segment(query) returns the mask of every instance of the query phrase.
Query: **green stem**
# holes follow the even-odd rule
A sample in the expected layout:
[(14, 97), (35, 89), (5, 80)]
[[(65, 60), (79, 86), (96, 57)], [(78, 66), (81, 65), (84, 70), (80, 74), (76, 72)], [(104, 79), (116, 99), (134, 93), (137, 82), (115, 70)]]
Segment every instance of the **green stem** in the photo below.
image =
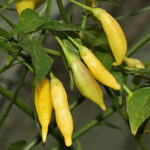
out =
[[(24, 103), (23, 102), (21, 99), (17, 98), (15, 104), (17, 107), (18, 107), (29, 116), (33, 119), (34, 119), (34, 115), (32, 109), (29, 107)], [(12, 93), (6, 89), (2, 86), (0, 84), (0, 94), (7, 98), (9, 101), (12, 101), (13, 97)]]
[(38, 133), (32, 140), (29, 144), (24, 147), (23, 150), (32, 150), (42, 139), (41, 140), (41, 135)]
[(17, 59), (18, 61), (22, 63), (32, 72), (34, 72), (33, 68), (26, 62), (22, 59), (18, 58)]
[[(87, 21), (87, 16), (85, 15), (86, 11), (87, 10), (83, 9), (83, 19), (81, 24), (81, 28), (84, 29), (85, 29), (85, 28)], [(85, 4), (85, 0), (82, 0), (83, 4)]]
[(131, 97), (133, 93), (124, 83), (123, 87), (124, 89), (127, 93), (129, 97)]
[(12, 64), (16, 58), (17, 57), (12, 57), (14, 58), (10, 61), (12, 62), (9, 62), (9, 64), (4, 66), (1, 70), (0, 68), (0, 74), (4, 72), (5, 70), (9, 69), (12, 65)]
[(60, 45), (63, 51), (69, 65), (71, 64), (74, 59), (77, 59), (76, 56), (75, 56), (70, 53), (69, 52), (65, 46), (64, 45), (61, 39), (56, 35), (54, 35), (56, 39)]
[(118, 100), (113, 94), (110, 89), (111, 88), (109, 88), (105, 86), (104, 87), (108, 95), (111, 97), (113, 104), (118, 112), (119, 112), (124, 121), (128, 124), (128, 118), (122, 110), (119, 104), (118, 105)]
[(89, 11), (93, 12), (93, 8), (87, 6), (78, 2), (75, 0), (68, 0), (71, 2), (79, 6), (80, 6), (85, 9)]
[[(8, 7), (6, 9), (13, 11), (16, 11), (16, 9)], [(4, 8), (5, 4), (4, 4), (0, 2), (0, 8)]]
[(52, 50), (52, 49), (45, 48), (45, 51), (50, 54), (58, 56), (61, 56), (62, 54), (62, 53), (56, 50)]
[(26, 75), (28, 70), (25, 68), (24, 69), (24, 70), (21, 76), (15, 91), (12, 99), (8, 105), (8, 106), (3, 114), (1, 119), (0, 120), (0, 126), (2, 126), (2, 124), (3, 124), (11, 109), (14, 103), (16, 103), (16, 100), (18, 95), (21, 88)]
[(87, 21), (87, 16), (85, 15), (83, 15), (83, 18), (81, 26), (82, 29), (86, 29), (85, 28)]
[[(73, 136), (73, 140), (75, 140), (79, 138), (80, 136), (84, 134), (91, 129), (97, 125), (102, 121), (109, 116), (114, 112), (116, 111), (116, 108), (112, 107), (108, 109), (106, 109), (108, 110), (98, 115), (93, 119), (84, 125), (78, 130), (75, 132), (74, 132)], [(122, 107), (125, 103), (125, 102), (121, 105)]]
[(115, 18), (118, 20), (122, 20), (127, 18), (130, 17), (140, 14), (145, 12), (150, 11), (150, 6), (143, 8), (138, 10), (134, 12), (132, 12), (126, 15)]
[(84, 101), (86, 99), (82, 96), (81, 95), (78, 99), (73, 102), (70, 106), (70, 110), (72, 111)]
[(50, 14), (51, 4), (52, 0), (48, 0), (47, 5), (47, 7), (45, 16), (47, 20), (48, 21)]
[(132, 56), (135, 52), (136, 52), (150, 40), (150, 33), (149, 33), (146, 35), (139, 41), (134, 45), (132, 45), (134, 46), (130, 48), (127, 54), (128, 57)]
[(46, 9), (47, 7), (47, 2), (41, 10), (39, 14), (41, 17), (42, 15)]
[(16, 25), (12, 22), (6, 17), (1, 13), (0, 12), (0, 16), (13, 28), (15, 28)]
[(58, 7), (63, 18), (66, 23), (66, 24), (70, 24), (70, 21), (66, 13), (63, 5), (62, 0), (56, 0)]
[(142, 150), (148, 150), (148, 149), (145, 144), (143, 138), (140, 136), (142, 135), (139, 136), (136, 138), (138, 143), (139, 143), (140, 146)]
[(80, 49), (81, 45), (78, 44), (73, 38), (66, 34), (65, 34), (70, 41), (79, 49)]

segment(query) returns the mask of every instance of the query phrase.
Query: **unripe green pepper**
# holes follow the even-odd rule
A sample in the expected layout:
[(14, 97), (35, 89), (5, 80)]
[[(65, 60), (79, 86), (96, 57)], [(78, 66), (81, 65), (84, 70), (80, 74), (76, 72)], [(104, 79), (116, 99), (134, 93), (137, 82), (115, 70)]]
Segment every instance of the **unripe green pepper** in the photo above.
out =
[(101, 23), (105, 32), (111, 49), (113, 54), (116, 61), (116, 62), (113, 63), (114, 66), (116, 66), (120, 65), (123, 61), (126, 55), (127, 49), (127, 43), (126, 38), (122, 29), (118, 22), (108, 13), (104, 10), (99, 8), (95, 8), (94, 10), (93, 8), (93, 14)]
[(64, 45), (62, 41), (56, 36), (56, 38), (59, 43), (60, 44), (65, 55), (68, 63), (72, 71), (74, 80), (76, 85), (78, 89), (84, 97), (85, 97), (91, 100), (97, 104), (104, 110), (106, 110), (106, 107), (104, 103), (103, 97), (103, 93), (100, 87), (100, 86), (93, 76), (81, 61), (79, 57), (74, 53), (69, 51)]
[(71, 55), (67, 55), (67, 59), (71, 68), (73, 75), (74, 81), (78, 89), (81, 93), (82, 95), (91, 100), (97, 104), (104, 110), (106, 110), (106, 106), (105, 106), (103, 98), (103, 94), (102, 90), (100, 86), (95, 79), (91, 73), (85, 66), (81, 61), (80, 59), (75, 56)]

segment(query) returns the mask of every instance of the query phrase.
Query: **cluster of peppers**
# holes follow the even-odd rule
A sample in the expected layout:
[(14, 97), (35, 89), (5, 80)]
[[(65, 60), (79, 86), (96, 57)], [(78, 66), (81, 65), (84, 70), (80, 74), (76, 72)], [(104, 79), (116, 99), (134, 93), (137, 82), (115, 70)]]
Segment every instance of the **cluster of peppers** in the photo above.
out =
[(46, 78), (43, 79), (38, 88), (38, 84), (36, 84), (35, 91), (35, 106), (39, 120), (40, 123), (42, 128), (42, 139), (44, 144), (46, 141), (48, 130), (49, 124), (51, 119), (52, 109), (53, 107), (55, 111), (56, 121), (57, 125), (65, 139), (65, 142), (66, 146), (71, 146), (72, 142), (73, 123), (72, 115), (71, 115), (68, 103), (67, 96), (66, 92), (60, 80), (58, 79), (51, 73), (51, 79), (50, 81)]
[[(101, 109), (105, 111), (106, 109), (103, 98), (103, 93), (99, 84), (98, 81), (104, 85), (109, 87), (115, 90), (119, 90), (120, 86), (114, 77), (104, 66), (96, 56), (86, 47), (77, 43), (74, 43), (78, 49), (83, 62), (82, 62), (80, 58), (73, 54), (68, 51), (63, 44), (63, 43), (58, 37), (56, 38), (61, 46), (66, 57), (68, 63), (72, 71), (74, 81), (78, 89), (84, 97), (91, 100), (95, 103), (101, 107)], [(51, 78), (50, 82), (46, 77), (41, 81), (40, 85), (36, 84), (35, 89), (35, 107), (37, 112), (38, 118), (42, 128), (42, 139), (45, 144), (47, 136), (48, 131), (48, 127), (51, 119), (52, 109), (54, 107), (57, 125), (61, 132), (64, 137), (66, 146), (71, 146), (72, 142), (73, 122), (72, 116), (70, 112), (66, 92), (60, 80), (58, 79), (51, 73)], [(138, 60), (126, 57), (127, 47), (127, 42), (124, 34), (120, 26), (116, 20), (108, 13), (104, 9), (98, 8), (93, 8), (92, 12), (94, 17), (99, 21), (100, 21), (105, 32), (111, 49), (114, 57), (116, 61), (112, 65), (116, 66), (120, 65), (124, 61), (127, 66), (131, 67), (144, 68), (143, 64)], [(44, 0), (23, 0), (16, 3), (16, 7), (19, 15), (24, 9), (29, 8), (33, 9), (39, 6)], [(93, 7), (94, 4), (94, 0), (86, 0), (86, 5)]]

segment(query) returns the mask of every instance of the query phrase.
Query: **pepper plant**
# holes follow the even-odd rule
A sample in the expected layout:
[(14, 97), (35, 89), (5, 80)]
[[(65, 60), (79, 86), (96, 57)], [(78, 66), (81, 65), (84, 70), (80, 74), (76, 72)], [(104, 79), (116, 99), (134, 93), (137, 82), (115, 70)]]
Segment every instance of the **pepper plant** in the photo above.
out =
[[(51, 150), (82, 149), (80, 145), (77, 149), (74, 141), (78, 141), (79, 137), (85, 134), (115, 112), (119, 114), (128, 126), (134, 139), (138, 142), (141, 149), (146, 150), (150, 149), (145, 144), (142, 135), (149, 132), (150, 129), (148, 128), (150, 113), (150, 62), (142, 63), (140, 60), (131, 58), (136, 52), (150, 40), (150, 32), (140, 39), (137, 43), (130, 48), (127, 48), (127, 41), (123, 31), (118, 22), (129, 17), (143, 13), (150, 10), (150, 6), (120, 17), (114, 18), (105, 10), (97, 7), (101, 2), (106, 1), (117, 7), (119, 4), (114, 0), (84, 0), (80, 1), (74, 0), (68, 0), (68, 2), (82, 8), (83, 12), (83, 21), (78, 25), (73, 24), (71, 19), (65, 11), (62, 0), (56, 0), (63, 21), (50, 19), (51, 10), (52, 4), (52, 0), (9, 0), (7, 4), (0, 3), (0, 10), (18, 11), (18, 22), (16, 25), (10, 17), (6, 17), (5, 13), (0, 12), (0, 16), (11, 28), (10, 32), (4, 28), (0, 28), (0, 49), (9, 56), (6, 63), (0, 70), (0, 74), (16, 65), (20, 64), (24, 67), (14, 93), (11, 92), (0, 84), (0, 94), (10, 101), (0, 118), (0, 125), (1, 127), (11, 111), (13, 105), (15, 105), (23, 111), (28, 116), (35, 121), (35, 127), (39, 128), (39, 132), (32, 141), (28, 143), (22, 142), (18, 142), (9, 145), (9, 150), (28, 150), (35, 149), (38, 144), (45, 141), (48, 133), (59, 142), (55, 145), (49, 145)], [(98, 105), (102, 112), (77, 130), (73, 131), (73, 124), (71, 112), (87, 99)], [(63, 85), (52, 73), (52, 67), (54, 63), (53, 55), (58, 56), (58, 59), (62, 59), (69, 77), (70, 89), (73, 93), (75, 84), (81, 95), (68, 107), (67, 97)], [(28, 71), (32, 72), (33, 78), (32, 89), (33, 100), (31, 100), (33, 104), (32, 108), (19, 99), (18, 95), (23, 84)], [(62, 51), (53, 50), (45, 47), (44, 42), (46, 34), (56, 39)], [(111, 108), (105, 105), (105, 98), (103, 98), (103, 89), (107, 94), (112, 104)], [(54, 107), (56, 115), (56, 120), (50, 122), (52, 107)], [(46, 90), (42, 90), (43, 81), (47, 81), (45, 85)], [(44, 128), (41, 139), (41, 125)], [(129, 75), (133, 78), (129, 85)], [(92, 25), (88, 24), (88, 20), (93, 21)], [(58, 82), (52, 85), (54, 78)], [(51, 83), (49, 86), (49, 81), (46, 77), (51, 79)], [(12, 8), (13, 4), (16, 4), (16, 8)], [(40, 12), (35, 9), (41, 7)], [(109, 127), (116, 127), (110, 123)], [(121, 108), (126, 105), (126, 110)], [(52, 101), (48, 102), (51, 96)], [(60, 134), (57, 128), (61, 130)], [(39, 103), (44, 102), (44, 104)]]

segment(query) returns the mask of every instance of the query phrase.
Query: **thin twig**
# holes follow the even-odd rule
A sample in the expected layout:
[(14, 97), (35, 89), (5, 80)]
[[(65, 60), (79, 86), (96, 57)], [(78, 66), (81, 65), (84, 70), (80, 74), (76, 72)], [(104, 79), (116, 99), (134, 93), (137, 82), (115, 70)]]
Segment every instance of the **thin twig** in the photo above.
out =
[(0, 125), (1, 127), (7, 117), (14, 103), (16, 103), (16, 100), (18, 95), (21, 88), (26, 75), (28, 70), (26, 69), (28, 68), (24, 68), (23, 72), (21, 76), (17, 86), (12, 99), (8, 105), (8, 106), (2, 116), (0, 120)]

